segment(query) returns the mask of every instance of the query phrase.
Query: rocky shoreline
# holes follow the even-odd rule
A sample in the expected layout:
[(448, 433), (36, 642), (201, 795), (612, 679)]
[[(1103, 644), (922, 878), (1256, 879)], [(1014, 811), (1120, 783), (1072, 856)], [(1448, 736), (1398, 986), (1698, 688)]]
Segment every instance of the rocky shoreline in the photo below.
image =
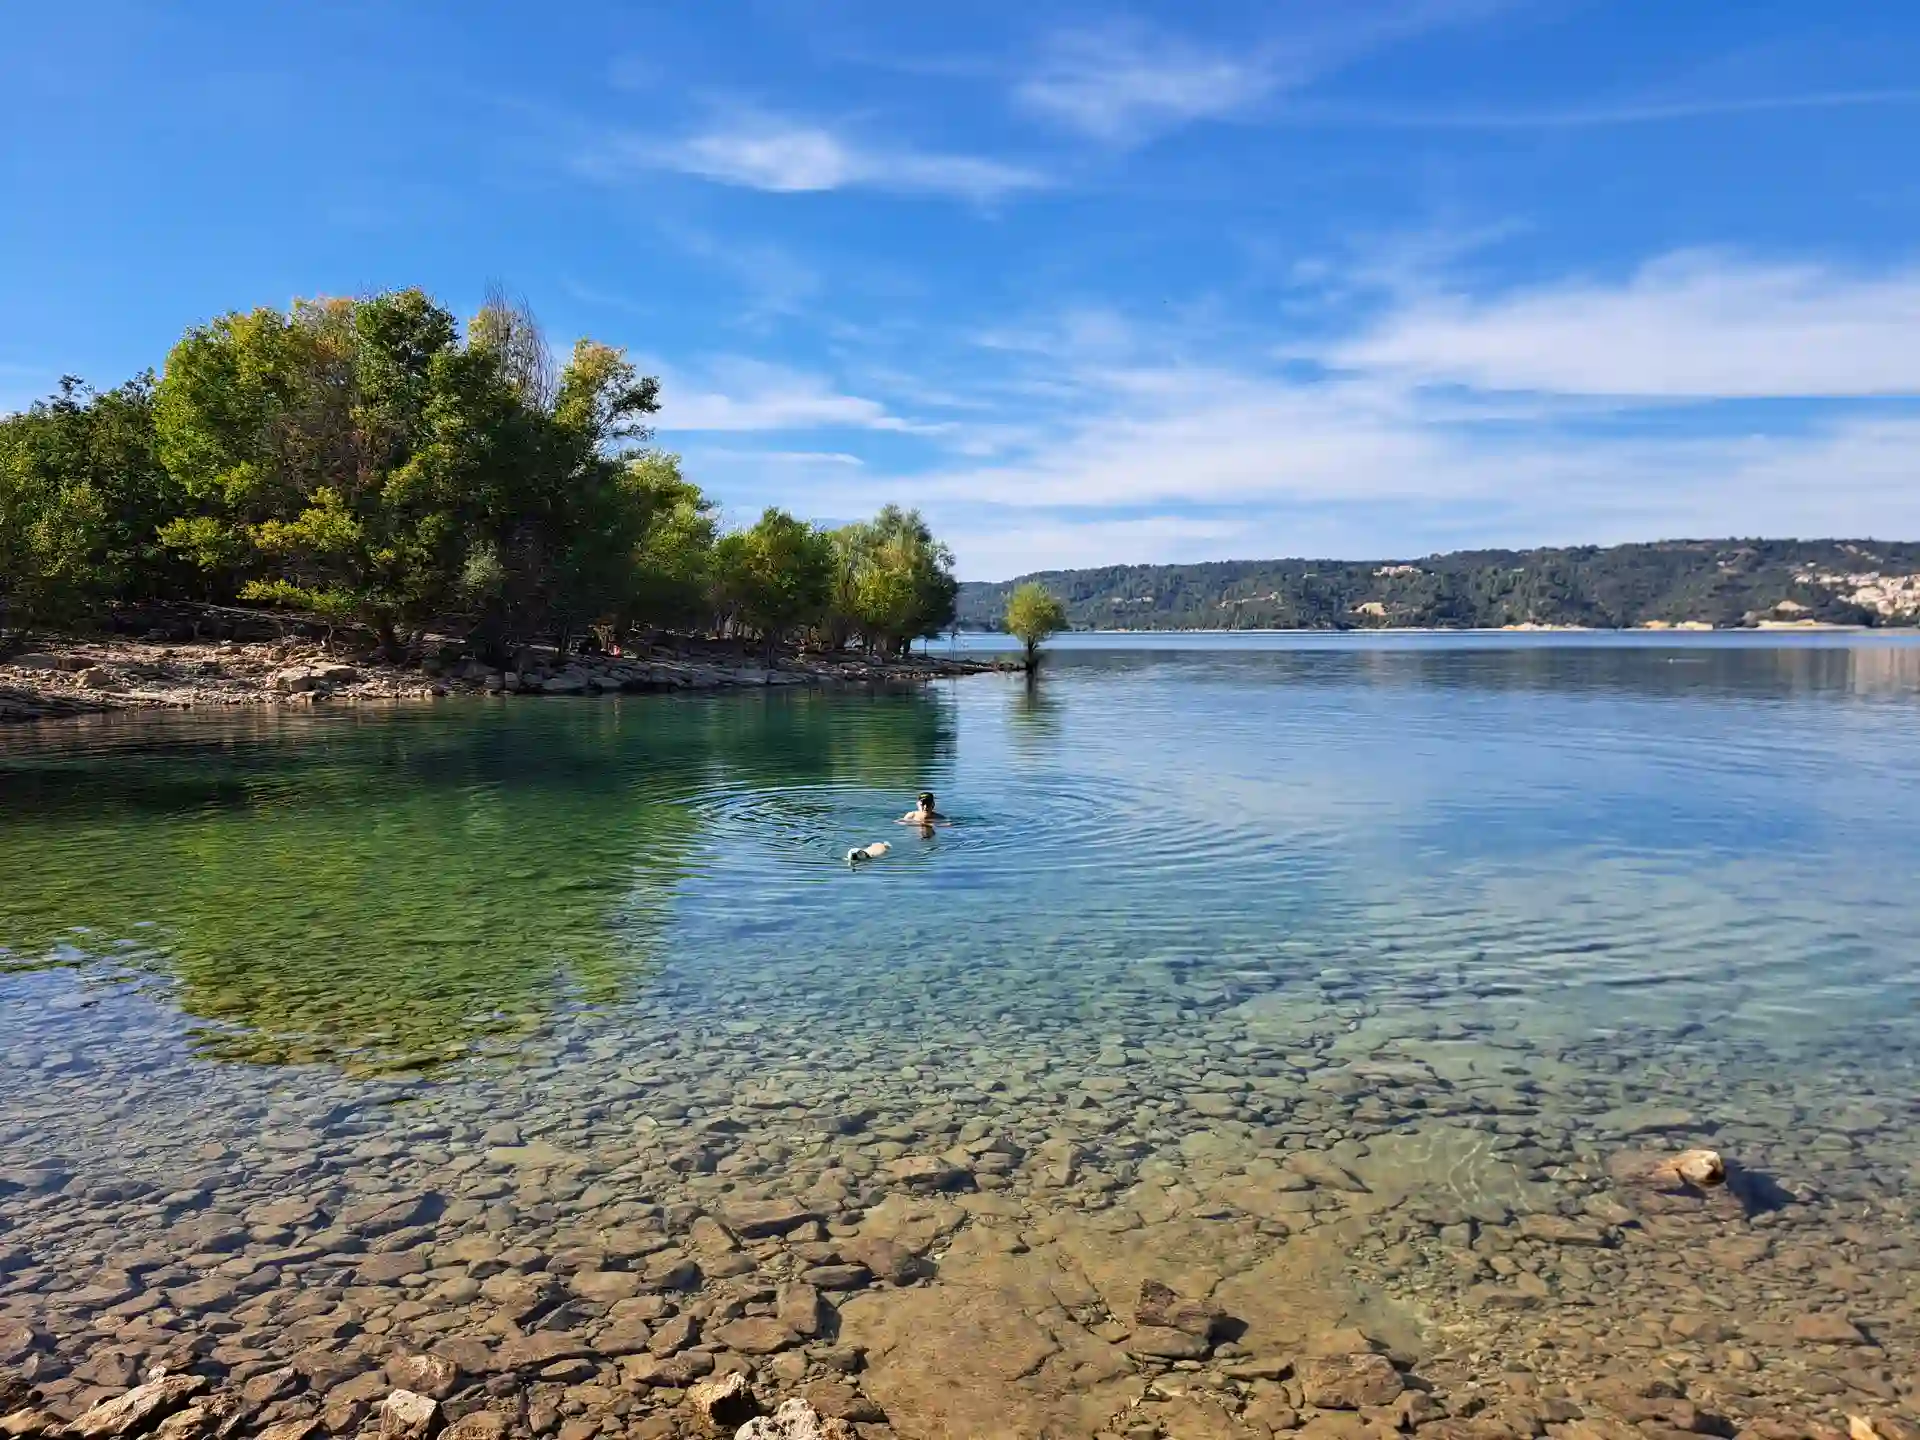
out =
[[(357, 1083), (314, 1067), (272, 1094), (244, 1066), (205, 1070), (183, 1091), (157, 1032), (122, 1014), (110, 1110), (86, 1096), (99, 1051), (81, 1042), (18, 1055), (20, 1135), (0, 1148), (0, 1364), (12, 1370), (0, 1435), (333, 1436), (508, 1436), (879, 1440), (987, 1436), (1155, 1440), (1671, 1440), (1700, 1434), (1760, 1440), (1915, 1440), (1920, 1434), (1911, 1287), (1916, 1250), (1897, 1175), (1879, 1158), (1901, 1121), (1858, 1098), (1782, 1133), (1814, 1138), (1818, 1183), (1755, 1123), (1707, 1120), (1686, 1091), (1555, 1121), (1512, 1069), (1528, 1050), (1335, 1008), (1234, 1006), (1189, 1049), (1117, 1034), (1100, 1056), (1069, 1055), (1013, 1021), (945, 1047), (909, 1043), (877, 997), (869, 1028), (813, 1035), (845, 1068), (758, 1053), (725, 1016), (694, 1024), (677, 996), (526, 1048), (518, 1065), (426, 1081)], [(1687, 1144), (1705, 1130), (1735, 1140), (1718, 1186)], [(122, 1137), (111, 1163), (89, 1151), (72, 1124)]]
[[(906, 1329), (932, 1334), (935, 1390), (983, 1366), (1008, 1382), (1052, 1366), (1060, 1352), (1012, 1325), (990, 1326), (968, 1315), (969, 1286), (940, 1286), (934, 1254), (980, 1258), (1010, 1251), (939, 1195), (963, 1167), (915, 1161), (924, 1199), (890, 1207), (890, 1239), (825, 1225), (819, 1211), (793, 1199), (743, 1200), (626, 1227), (632, 1239), (550, 1256), (518, 1253), (483, 1234), (454, 1242), (424, 1273), (413, 1251), (375, 1246), (355, 1251), (362, 1283), (391, 1283), (405, 1272), (468, 1292), (499, 1310), (487, 1336), (449, 1334), (429, 1345), (387, 1344), (406, 1320), (416, 1337), (438, 1330), (433, 1304), (404, 1301), (386, 1325), (322, 1289), (285, 1309), (282, 1354), (254, 1346), (234, 1321), (168, 1326), (168, 1310), (205, 1311), (212, 1277), (172, 1290), (144, 1290), (131, 1270), (104, 1313), (118, 1321), (116, 1343), (72, 1359), (33, 1322), (0, 1323), (0, 1434), (18, 1440), (153, 1436), (160, 1440), (312, 1440), (347, 1436), (393, 1440), (503, 1440), (518, 1436), (828, 1440), (1089, 1434), (1097, 1440), (1596, 1440), (1674, 1440), (1701, 1434), (1741, 1440), (1915, 1440), (1920, 1428), (1885, 1409), (1838, 1422), (1757, 1412), (1713, 1385), (1696, 1393), (1667, 1366), (1564, 1384), (1518, 1367), (1514, 1356), (1431, 1353), (1425, 1363), (1352, 1325), (1317, 1331), (1299, 1347), (1276, 1352), (1215, 1299), (1186, 1297), (1155, 1278), (1141, 1282), (1131, 1310), (1093, 1325), (1112, 1345), (1077, 1358), (1059, 1401), (1088, 1417), (1070, 1432), (1011, 1413), (993, 1423), (909, 1413), (901, 1430), (861, 1385), (870, 1350), (911, 1344)], [(440, 1197), (402, 1196), (343, 1208), (332, 1223), (396, 1242), (433, 1229)], [(923, 1296), (889, 1338), (854, 1323), (868, 1343), (847, 1343), (840, 1309), (901, 1289)], [(1875, 1343), (1841, 1316), (1797, 1319), (1782, 1339), (1831, 1349)], [(1520, 1229), (1555, 1244), (1604, 1246), (1603, 1227), (1567, 1220)], [(254, 1234), (314, 1215), (249, 1214)], [(1682, 1184), (1655, 1187), (1687, 1206), (1706, 1197)], [(598, 1311), (590, 1330), (563, 1329)]]
[(0, 660), (0, 723), (135, 710), (251, 705), (311, 705), (433, 700), (455, 695), (571, 696), (797, 686), (863, 686), (916, 683), (1008, 669), (1010, 662), (913, 655), (893, 660), (783, 653), (770, 664), (736, 657), (710, 645), (694, 652), (664, 646), (633, 655), (577, 655), (561, 660), (549, 649), (520, 651), (512, 669), (494, 668), (450, 645), (411, 665), (392, 665), (367, 655), (343, 654), (312, 640), (98, 640), (53, 642)]

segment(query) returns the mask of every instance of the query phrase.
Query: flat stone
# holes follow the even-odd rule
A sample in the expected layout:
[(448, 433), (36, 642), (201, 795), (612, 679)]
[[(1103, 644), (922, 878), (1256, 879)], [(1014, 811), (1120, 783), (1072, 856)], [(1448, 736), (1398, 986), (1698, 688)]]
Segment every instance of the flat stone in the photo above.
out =
[(1329, 1156), (1319, 1151), (1298, 1151), (1288, 1154), (1283, 1162), (1287, 1168), (1319, 1188), (1354, 1193), (1365, 1193), (1368, 1188), (1361, 1180)]
[(421, 1224), (436, 1217), (444, 1208), (444, 1199), (433, 1191), (403, 1194), (385, 1194), (349, 1204), (338, 1211), (334, 1221), (340, 1228), (371, 1237)]
[(845, 1260), (865, 1266), (871, 1274), (895, 1285), (904, 1285), (931, 1275), (934, 1267), (911, 1249), (887, 1238), (863, 1235), (841, 1242), (839, 1248)]
[(1357, 1410), (1362, 1407), (1390, 1404), (1406, 1388), (1402, 1377), (1386, 1357), (1368, 1352), (1339, 1356), (1321, 1356), (1302, 1359), (1295, 1369), (1306, 1402), (1322, 1409)]
[(648, 1286), (662, 1290), (690, 1291), (698, 1287), (702, 1278), (702, 1268), (688, 1257), (671, 1252), (662, 1252), (648, 1257), (642, 1272)]
[(888, 1175), (897, 1183), (919, 1190), (943, 1190), (959, 1188), (972, 1181), (971, 1171), (937, 1157), (921, 1155), (902, 1157), (892, 1161), (886, 1166)]
[(1856, 1346), (1868, 1343), (1865, 1335), (1847, 1317), (1825, 1313), (1815, 1313), (1795, 1317), (1790, 1326), (1792, 1338), (1803, 1343)]
[(594, 1351), (581, 1335), (557, 1331), (537, 1331), (504, 1341), (495, 1353), (495, 1365), (502, 1370), (519, 1370), (539, 1368), (561, 1360), (590, 1357)]
[(597, 1355), (616, 1357), (648, 1350), (653, 1337), (649, 1326), (644, 1322), (635, 1320), (615, 1323), (596, 1333), (592, 1342), (594, 1351)]
[(633, 1383), (674, 1388), (685, 1388), (701, 1377), (712, 1373), (715, 1366), (714, 1356), (704, 1351), (690, 1351), (670, 1356), (638, 1355), (625, 1357), (620, 1363), (622, 1374)]
[(403, 1354), (390, 1358), (384, 1368), (385, 1377), (398, 1389), (424, 1395), (435, 1400), (444, 1400), (454, 1392), (460, 1377), (459, 1367), (451, 1358), (437, 1354)]
[(825, 1325), (829, 1311), (816, 1288), (804, 1281), (780, 1287), (777, 1297), (776, 1315), (779, 1322), (801, 1337), (812, 1337), (820, 1334)]
[(1124, 1343), (1126, 1349), (1132, 1354), (1174, 1359), (1196, 1359), (1204, 1357), (1208, 1353), (1209, 1345), (1204, 1337), (1194, 1335), (1185, 1330), (1162, 1326), (1141, 1325), (1136, 1328)]
[(754, 1201), (742, 1200), (729, 1202), (721, 1207), (721, 1219), (735, 1233), (746, 1238), (768, 1238), (785, 1234), (801, 1225), (821, 1219), (819, 1213), (793, 1198)]
[(1163, 1282), (1149, 1279), (1142, 1282), (1133, 1318), (1139, 1326), (1179, 1330), (1208, 1341), (1226, 1318), (1220, 1307), (1209, 1302), (1184, 1299)]
[(658, 1356), (670, 1355), (686, 1349), (697, 1343), (699, 1338), (699, 1323), (691, 1315), (681, 1314), (666, 1320), (656, 1327), (646, 1349)]
[(302, 1383), (301, 1378), (291, 1365), (251, 1375), (240, 1387), (242, 1398), (250, 1405), (259, 1407), (298, 1392)]
[(174, 1307), (191, 1314), (218, 1309), (228, 1304), (234, 1297), (236, 1290), (233, 1282), (217, 1277), (209, 1277), (198, 1281), (166, 1291), (167, 1297)]
[(759, 1356), (790, 1348), (799, 1343), (799, 1336), (780, 1320), (766, 1317), (746, 1317), (714, 1328), (709, 1334), (713, 1340), (744, 1355)]
[(472, 1412), (456, 1420), (442, 1432), (441, 1440), (506, 1440), (512, 1431), (508, 1417), (495, 1411), (483, 1410)]
[(1515, 1227), (1518, 1233), (1526, 1238), (1557, 1244), (1582, 1246), (1603, 1247), (1610, 1243), (1610, 1231), (1595, 1222), (1548, 1214), (1530, 1214), (1520, 1217)]
[(356, 1268), (357, 1277), (365, 1284), (390, 1284), (408, 1276), (423, 1273), (428, 1267), (426, 1259), (419, 1252), (404, 1250), (371, 1255), (360, 1262)]
[(823, 1418), (841, 1420), (857, 1424), (885, 1424), (887, 1415), (878, 1404), (843, 1380), (818, 1380), (806, 1386), (801, 1397)]
[(644, 1286), (643, 1278), (639, 1275), (621, 1271), (587, 1270), (573, 1274), (567, 1282), (569, 1288), (584, 1299), (606, 1304), (639, 1296)]

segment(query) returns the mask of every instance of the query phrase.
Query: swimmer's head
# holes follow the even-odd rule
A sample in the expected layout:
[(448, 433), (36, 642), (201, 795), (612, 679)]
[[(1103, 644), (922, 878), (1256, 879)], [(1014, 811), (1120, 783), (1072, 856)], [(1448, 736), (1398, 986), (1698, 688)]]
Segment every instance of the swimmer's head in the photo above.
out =
[(936, 796), (931, 792), (922, 792), (918, 797), (918, 807), (923, 811), (933, 811), (936, 806)]

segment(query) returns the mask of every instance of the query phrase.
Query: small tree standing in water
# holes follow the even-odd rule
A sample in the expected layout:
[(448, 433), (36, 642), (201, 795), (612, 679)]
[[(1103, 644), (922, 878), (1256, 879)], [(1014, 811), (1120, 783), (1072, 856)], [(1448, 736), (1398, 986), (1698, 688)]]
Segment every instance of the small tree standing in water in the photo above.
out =
[(1026, 668), (1030, 674), (1038, 669), (1040, 643), (1069, 626), (1063, 602), (1039, 583), (1030, 581), (1018, 586), (1009, 598), (1003, 622), (1006, 630), (1023, 642)]

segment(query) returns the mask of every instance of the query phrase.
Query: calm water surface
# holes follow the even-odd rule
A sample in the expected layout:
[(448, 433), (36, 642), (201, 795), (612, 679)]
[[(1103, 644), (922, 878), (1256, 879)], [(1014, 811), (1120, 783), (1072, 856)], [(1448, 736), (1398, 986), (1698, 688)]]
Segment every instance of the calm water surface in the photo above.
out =
[[(338, 1056), (367, 1064), (431, 1062), (576, 1005), (611, 1011), (662, 987), (726, 1008), (743, 1003), (741, 987), (801, 968), (823, 1016), (877, 981), (915, 998), (928, 1026), (955, 1025), (1018, 994), (1063, 1016), (1100, 1013), (1133, 986), (1202, 985), (1248, 994), (1284, 991), (1332, 969), (1389, 988), (1399, 967), (1444, 968), (1460, 995), (1503, 997), (1541, 1022), (1588, 1028), (1680, 1019), (1758, 1033), (1797, 1054), (1886, 1029), (1911, 1056), (1920, 902), (1920, 647), (1897, 643), (1639, 644), (1433, 639), (1347, 643), (1273, 637), (1212, 647), (1119, 637), (1059, 654), (1038, 687), (987, 676), (908, 695), (767, 694), (333, 713), (232, 712), (42, 727), (0, 735), (0, 961), (10, 972), (0, 1037), (45, 1039), (60, 1028), (29, 1002), (46, 963), (151, 982), (209, 1055), (268, 1060)], [(921, 787), (936, 789), (956, 823), (930, 840), (891, 823)], [(886, 863), (849, 874), (844, 851), (878, 838), (896, 844)], [(946, 978), (937, 994), (916, 992), (929, 966)]]
[[(78, 1177), (106, 1226), (198, 1144), (215, 1204), (263, 1133), (292, 1125), (322, 1148), (326, 1184), (400, 1164), (361, 1127), (327, 1150), (328, 1126), (370, 1094), (428, 1137), (409, 1176), (451, 1188), (480, 1161), (479, 1128), (504, 1120), (604, 1147), (642, 1122), (657, 1148), (759, 1086), (745, 1123), (790, 1136), (734, 1177), (825, 1185), (857, 1212), (873, 1159), (801, 1176), (825, 1111), (867, 1104), (944, 1144), (938, 1115), (988, 1109), (1032, 1146), (1073, 1132), (1099, 1181), (1074, 1203), (1099, 1208), (1149, 1182), (1234, 1199), (1278, 1235), (1308, 1218), (1245, 1197), (1288, 1146), (1338, 1144), (1356, 1167), (1443, 1114), (1529, 1115), (1508, 1180), (1468, 1183), (1453, 1151), (1446, 1191), (1490, 1224), (1529, 1207), (1535, 1187), (1628, 1142), (1716, 1143), (1897, 1221), (1894, 1245), (1911, 1242), (1920, 1145), (1912, 1124), (1920, 1030), (1920, 645), (1867, 637), (1663, 641), (1474, 637), (1111, 638), (1061, 646), (1038, 684), (986, 675), (907, 694), (768, 693), (119, 718), (0, 732), (0, 1048), (19, 1084), (0, 1090), (0, 1162)], [(927, 787), (955, 821), (930, 838), (891, 823)], [(47, 1237), (97, 1261), (114, 1243), (82, 1227)], [(855, 872), (841, 857), (878, 838), (894, 853)]]

